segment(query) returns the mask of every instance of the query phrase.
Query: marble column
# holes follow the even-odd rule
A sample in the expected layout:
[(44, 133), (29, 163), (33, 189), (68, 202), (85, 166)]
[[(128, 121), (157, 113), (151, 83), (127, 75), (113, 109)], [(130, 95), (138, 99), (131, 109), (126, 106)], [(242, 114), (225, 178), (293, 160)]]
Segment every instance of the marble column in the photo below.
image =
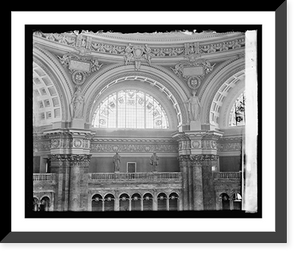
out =
[(182, 174), (182, 196), (183, 206), (183, 210), (189, 210), (189, 187), (188, 170), (188, 166), (189, 156), (183, 155), (179, 157), (180, 169), (180, 170)]
[(192, 186), (193, 190), (193, 210), (202, 210), (204, 209), (203, 200), (203, 189), (202, 172), (201, 159), (201, 155), (191, 155), (190, 158), (191, 158), (193, 179), (192, 182), (193, 182)]
[(85, 176), (87, 175), (87, 171), (86, 170), (89, 164), (90, 159), (90, 155), (71, 155), (69, 156), (70, 166), (71, 164), (70, 172), (70, 176), (69, 199), (69, 211), (80, 211), (87, 210), (87, 200), (88, 200), (86, 196), (87, 194), (87, 180)]

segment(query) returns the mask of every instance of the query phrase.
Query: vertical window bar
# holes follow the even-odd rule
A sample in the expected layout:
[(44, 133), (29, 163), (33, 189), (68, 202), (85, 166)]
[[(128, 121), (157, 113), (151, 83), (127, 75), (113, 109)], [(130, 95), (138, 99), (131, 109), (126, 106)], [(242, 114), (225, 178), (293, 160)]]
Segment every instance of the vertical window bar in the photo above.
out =
[(118, 97), (118, 92), (116, 92), (116, 125), (115, 123), (116, 126), (114, 127), (119, 128), (118, 125), (118, 99), (119, 95)]

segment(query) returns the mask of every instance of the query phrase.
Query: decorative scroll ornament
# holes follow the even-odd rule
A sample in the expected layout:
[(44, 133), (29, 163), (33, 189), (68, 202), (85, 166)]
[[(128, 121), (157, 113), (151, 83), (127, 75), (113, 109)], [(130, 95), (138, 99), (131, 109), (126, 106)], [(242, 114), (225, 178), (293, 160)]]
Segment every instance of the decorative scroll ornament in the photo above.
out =
[(64, 67), (68, 69), (68, 70), (71, 75), (72, 80), (75, 85), (82, 85), (90, 74), (95, 72), (99, 70), (103, 64), (104, 63), (100, 63), (98, 59), (96, 59), (89, 57), (78, 56), (78, 55), (70, 53), (67, 53), (61, 57), (57, 56), (60, 62)]
[(183, 78), (191, 89), (195, 90), (199, 88), (204, 77), (212, 71), (215, 65), (215, 64), (211, 65), (211, 64), (208, 60), (204, 59), (202, 59), (200, 55), (194, 54), (188, 56), (188, 60), (180, 62), (181, 63), (176, 64), (174, 68), (171, 67), (171, 69), (178, 77)]
[(135, 70), (140, 70), (141, 64), (142, 59), (144, 59), (149, 63), (147, 64), (151, 65), (151, 59), (153, 55), (151, 52), (151, 49), (146, 45), (143, 46), (139, 45), (134, 45), (129, 44), (125, 49), (124, 60), (125, 60), (125, 64), (126, 66), (129, 62), (133, 61), (135, 65)]

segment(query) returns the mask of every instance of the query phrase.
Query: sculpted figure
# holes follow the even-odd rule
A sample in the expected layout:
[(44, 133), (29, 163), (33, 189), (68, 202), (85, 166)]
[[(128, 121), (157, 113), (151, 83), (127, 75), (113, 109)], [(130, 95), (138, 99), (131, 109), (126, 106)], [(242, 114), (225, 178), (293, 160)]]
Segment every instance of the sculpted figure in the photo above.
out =
[(114, 155), (113, 160), (114, 166), (114, 170), (115, 172), (119, 172), (120, 170), (121, 162), (121, 158), (119, 154), (118, 153), (118, 152)]
[(72, 118), (83, 118), (83, 112), (84, 102), (84, 98), (81, 92), (81, 87), (77, 87), (77, 88), (72, 98), (70, 108), (71, 106), (71, 112)]
[(133, 52), (132, 46), (130, 43), (125, 49), (125, 56), (124, 54), (125, 61), (125, 65), (127, 65), (129, 61), (131, 61), (133, 59), (133, 55), (132, 50)]
[(154, 152), (150, 159), (150, 165), (154, 166), (153, 167), (153, 171), (157, 171), (157, 167), (159, 163), (159, 159), (155, 152)]
[(191, 98), (184, 103), (187, 103), (188, 105), (188, 109), (190, 121), (198, 121), (199, 116), (201, 108), (201, 104), (198, 97), (195, 94), (197, 93), (194, 91), (191, 93), (194, 94), (190, 97)]

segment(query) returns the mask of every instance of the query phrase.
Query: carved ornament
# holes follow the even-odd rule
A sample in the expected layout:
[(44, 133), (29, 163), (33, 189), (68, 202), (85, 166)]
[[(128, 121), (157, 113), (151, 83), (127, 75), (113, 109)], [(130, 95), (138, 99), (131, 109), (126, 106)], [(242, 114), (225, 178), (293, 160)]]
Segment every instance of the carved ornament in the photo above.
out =
[(133, 45), (129, 44), (125, 49), (124, 57), (125, 63), (126, 66), (128, 63), (133, 61), (135, 65), (135, 70), (140, 70), (141, 64), (142, 59), (145, 59), (147, 61), (150, 66), (151, 64), (151, 59), (153, 55), (151, 52), (151, 50), (147, 45), (141, 46), (143, 45)]
[(103, 64), (104, 63), (100, 63), (98, 59), (92, 58), (91, 57), (79, 56), (75, 54), (71, 53), (68, 53), (62, 56), (57, 56), (61, 64), (68, 70), (71, 75), (72, 80), (75, 85), (82, 85), (85, 81), (88, 76), (93, 73), (99, 70)]
[(215, 65), (215, 64), (211, 65), (211, 63), (207, 60), (202, 58), (198, 55), (190, 55), (192, 56), (188, 56), (188, 60), (182, 61), (177, 64), (176, 64), (174, 68), (171, 67), (171, 69), (178, 77), (183, 78), (191, 89), (196, 90), (200, 87), (202, 81), (206, 75), (210, 73), (213, 69)]

